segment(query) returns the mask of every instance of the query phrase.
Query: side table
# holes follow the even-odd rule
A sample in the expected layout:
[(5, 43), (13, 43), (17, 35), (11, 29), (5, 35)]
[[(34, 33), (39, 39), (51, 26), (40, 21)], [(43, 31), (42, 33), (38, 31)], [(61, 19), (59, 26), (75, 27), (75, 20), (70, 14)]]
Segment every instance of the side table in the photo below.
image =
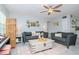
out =
[(22, 41), (21, 36), (16, 36), (16, 43), (21, 43)]

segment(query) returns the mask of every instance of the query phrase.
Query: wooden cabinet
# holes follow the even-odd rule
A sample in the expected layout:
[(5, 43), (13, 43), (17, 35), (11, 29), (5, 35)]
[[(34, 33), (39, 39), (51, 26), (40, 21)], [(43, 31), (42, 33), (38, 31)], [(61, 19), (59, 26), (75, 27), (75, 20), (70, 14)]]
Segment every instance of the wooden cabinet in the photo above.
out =
[(16, 19), (12, 18), (7, 18), (6, 21), (6, 35), (10, 37), (10, 43), (12, 48), (16, 47)]

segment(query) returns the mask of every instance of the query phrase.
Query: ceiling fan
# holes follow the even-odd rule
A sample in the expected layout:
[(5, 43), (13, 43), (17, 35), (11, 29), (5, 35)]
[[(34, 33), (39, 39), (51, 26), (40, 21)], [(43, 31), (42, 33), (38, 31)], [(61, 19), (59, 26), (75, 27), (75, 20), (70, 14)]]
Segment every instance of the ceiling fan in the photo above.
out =
[(56, 6), (48, 6), (44, 5), (43, 7), (47, 9), (46, 11), (39, 12), (41, 13), (48, 12), (48, 16), (49, 15), (54, 12), (61, 12), (61, 10), (57, 10), (57, 7), (58, 9), (61, 5), (62, 7), (62, 4), (60, 4)]

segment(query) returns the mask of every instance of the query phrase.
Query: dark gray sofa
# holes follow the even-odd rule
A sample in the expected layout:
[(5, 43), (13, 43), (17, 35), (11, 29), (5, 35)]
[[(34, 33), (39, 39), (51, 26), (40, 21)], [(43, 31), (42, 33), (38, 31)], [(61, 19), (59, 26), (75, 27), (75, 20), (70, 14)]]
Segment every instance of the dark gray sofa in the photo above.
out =
[[(38, 36), (32, 36), (32, 32), (23, 32), (22, 35), (23, 43), (28, 42), (28, 40), (34, 39), (38, 39)], [(46, 38), (48, 38), (48, 32), (38, 31), (35, 32), (38, 33), (43, 33), (43, 37)]]
[(58, 33), (62, 33), (62, 37), (57, 37), (56, 38), (55, 33), (51, 33), (51, 39), (55, 40), (55, 42), (62, 44), (67, 46), (68, 49), (70, 45), (75, 45), (77, 37), (77, 34), (71, 33), (58, 32)]
[(39, 37), (37, 36), (32, 36), (32, 33), (30, 32), (23, 32), (22, 35), (23, 43), (28, 42), (28, 40), (33, 39), (37, 39)]

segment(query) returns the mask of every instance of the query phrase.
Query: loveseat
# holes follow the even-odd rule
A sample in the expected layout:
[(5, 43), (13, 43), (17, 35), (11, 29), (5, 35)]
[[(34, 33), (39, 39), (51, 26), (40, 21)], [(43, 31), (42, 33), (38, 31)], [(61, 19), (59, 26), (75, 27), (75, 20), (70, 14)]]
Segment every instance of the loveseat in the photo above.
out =
[(39, 37), (37, 36), (32, 36), (32, 33), (30, 32), (23, 32), (22, 35), (23, 43), (28, 42), (28, 40), (33, 39), (37, 39)]
[[(39, 37), (39, 35), (32, 35), (32, 32), (23, 32), (22, 35), (23, 43), (28, 42), (28, 40), (34, 39), (38, 39)], [(46, 38), (48, 38), (48, 32), (38, 31), (35, 32), (37, 33), (41, 33), (39, 34), (43, 33), (43, 37)]]
[(55, 33), (51, 33), (51, 39), (55, 40), (55, 42), (62, 44), (67, 46), (68, 49), (70, 45), (75, 45), (77, 37), (77, 34), (71, 33), (59, 32)]

